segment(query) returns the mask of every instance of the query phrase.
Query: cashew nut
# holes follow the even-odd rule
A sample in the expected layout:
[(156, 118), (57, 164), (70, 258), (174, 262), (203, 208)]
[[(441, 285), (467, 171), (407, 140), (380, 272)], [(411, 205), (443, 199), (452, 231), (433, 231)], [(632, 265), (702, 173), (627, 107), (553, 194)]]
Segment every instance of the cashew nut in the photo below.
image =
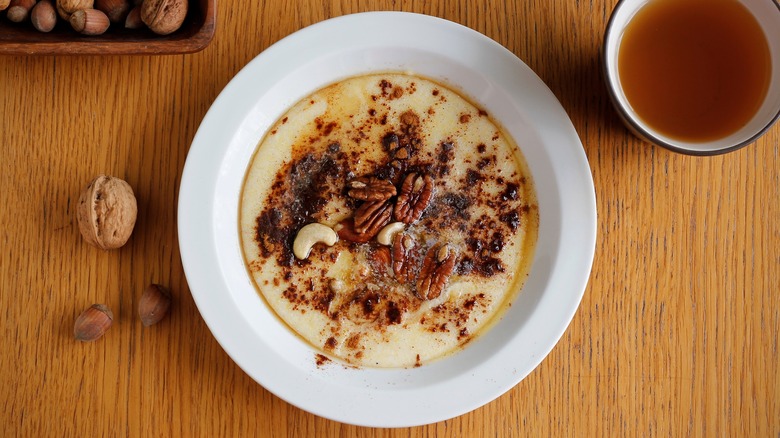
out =
[(387, 225), (380, 230), (376, 237), (377, 242), (382, 245), (391, 246), (394, 238), (396, 234), (404, 230), (405, 226), (404, 222), (394, 222)]
[(323, 243), (329, 246), (334, 245), (338, 240), (338, 235), (333, 229), (325, 225), (317, 223), (312, 223), (306, 225), (299, 230), (293, 243), (293, 252), (295, 257), (302, 260), (308, 257), (313, 246), (318, 243)]

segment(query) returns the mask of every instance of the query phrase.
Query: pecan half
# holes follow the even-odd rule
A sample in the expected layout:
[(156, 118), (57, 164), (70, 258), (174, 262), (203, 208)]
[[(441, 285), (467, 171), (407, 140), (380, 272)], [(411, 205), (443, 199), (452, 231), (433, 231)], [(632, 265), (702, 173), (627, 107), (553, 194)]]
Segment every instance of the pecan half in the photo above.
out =
[(457, 253), (455, 249), (446, 244), (442, 244), (431, 247), (424, 260), (417, 284), (417, 292), (419, 297), (426, 300), (434, 299), (439, 297), (443, 291), (446, 284), (455, 267), (457, 259)]
[(349, 189), (347, 193), (350, 197), (361, 200), (368, 201), (384, 201), (396, 195), (396, 187), (388, 180), (375, 177), (362, 177), (351, 181), (348, 185)]
[(410, 283), (414, 278), (415, 252), (416, 244), (413, 238), (409, 235), (403, 232), (398, 234), (394, 237), (392, 249), (392, 262), (393, 272), (400, 283)]
[(372, 237), (376, 235), (390, 220), (392, 215), (392, 204), (384, 200), (380, 201), (368, 201), (362, 204), (356, 211), (354, 217), (354, 230), (359, 234), (368, 234)]
[(430, 202), (433, 194), (433, 183), (432, 178), (428, 175), (422, 175), (415, 173), (409, 173), (405, 178), (402, 184), (400, 193), (398, 196), (394, 211), (395, 220), (409, 224), (414, 222), (420, 218)]
[(355, 230), (353, 218), (348, 218), (337, 224), (334, 228), (340, 239), (351, 242), (358, 243), (364, 243), (370, 241), (373, 237), (372, 235), (365, 233), (363, 234), (359, 233)]

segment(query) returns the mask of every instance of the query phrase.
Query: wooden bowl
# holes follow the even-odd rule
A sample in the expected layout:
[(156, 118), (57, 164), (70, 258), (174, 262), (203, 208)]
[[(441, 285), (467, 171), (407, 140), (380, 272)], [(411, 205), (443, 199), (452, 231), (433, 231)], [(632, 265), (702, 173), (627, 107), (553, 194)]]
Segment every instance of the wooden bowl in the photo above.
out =
[(191, 53), (201, 50), (207, 46), (214, 36), (216, 17), (216, 0), (190, 0), (188, 15), (180, 29), (169, 35), (157, 35), (145, 28), (132, 30), (113, 23), (105, 34), (98, 36), (84, 36), (74, 31), (66, 21), (60, 19), (54, 29), (48, 33), (43, 33), (36, 30), (28, 20), (22, 23), (14, 23), (5, 18), (5, 12), (0, 12), (0, 54), (23, 55), (154, 55)]

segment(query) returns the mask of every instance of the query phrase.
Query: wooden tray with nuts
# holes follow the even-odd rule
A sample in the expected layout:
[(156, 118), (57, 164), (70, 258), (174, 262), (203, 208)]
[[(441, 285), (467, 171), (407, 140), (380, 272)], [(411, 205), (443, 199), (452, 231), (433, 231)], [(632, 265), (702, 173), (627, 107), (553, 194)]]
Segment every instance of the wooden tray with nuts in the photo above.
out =
[(216, 0), (0, 0), (0, 54), (100, 54), (104, 55), (127, 54), (168, 54), (196, 52), (206, 47), (214, 36), (216, 16)]

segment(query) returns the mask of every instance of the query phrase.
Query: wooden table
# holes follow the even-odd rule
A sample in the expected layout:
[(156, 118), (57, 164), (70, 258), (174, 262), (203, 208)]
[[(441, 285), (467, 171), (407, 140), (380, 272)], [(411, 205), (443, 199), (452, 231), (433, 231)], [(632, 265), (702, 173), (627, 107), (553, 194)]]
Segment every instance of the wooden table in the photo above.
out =
[[(0, 436), (287, 436), (291, 437), (422, 436), (735, 436), (778, 437), (780, 425), (780, 124), (751, 146), (724, 156), (701, 158), (680, 155), (640, 142), (624, 129), (608, 101), (598, 64), (599, 47), (614, 0), (408, 1), (404, 0), (282, 1), (220, 0), (216, 38), (198, 54), (157, 57), (0, 57), (0, 329)], [(473, 412), (445, 422), (407, 430), (374, 430), (339, 424), (301, 411), (264, 390), (236, 366), (213, 338), (196, 309), (184, 276), (177, 242), (176, 211), (178, 188), (187, 152), (200, 121), (219, 92), (243, 65), (280, 38), (320, 20), (353, 12), (390, 9), (420, 12), (453, 20), (484, 33), (517, 54), (548, 84), (569, 114), (583, 142), (593, 173), (599, 210), (598, 241), (591, 279), (578, 313), (558, 345), (535, 371), (505, 395)], [(74, 214), (79, 191), (96, 175), (103, 172), (125, 178), (136, 190), (140, 211), (134, 235), (123, 249), (106, 253), (86, 245), (80, 236)], [(135, 313), (142, 290), (152, 281), (172, 286), (175, 298), (172, 314), (158, 325), (145, 329)], [(88, 345), (72, 339), (73, 319), (91, 303), (105, 303), (115, 311), (115, 324), (104, 338)]]

